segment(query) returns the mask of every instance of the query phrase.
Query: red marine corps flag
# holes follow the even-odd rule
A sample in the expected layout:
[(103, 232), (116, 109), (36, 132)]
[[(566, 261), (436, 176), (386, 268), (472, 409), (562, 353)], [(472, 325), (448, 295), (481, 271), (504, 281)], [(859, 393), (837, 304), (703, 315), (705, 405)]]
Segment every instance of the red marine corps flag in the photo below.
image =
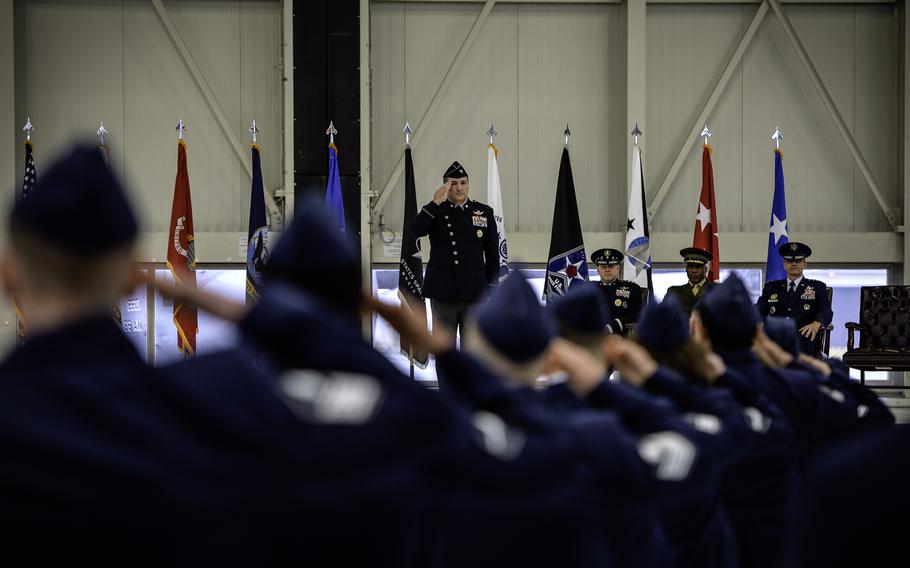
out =
[(710, 263), (710, 269), (707, 276), (707, 281), (718, 282), (720, 275), (720, 261), (713, 172), (713, 167), (711, 157), (711, 147), (707, 141), (711, 134), (706, 125), (701, 135), (705, 138), (702, 160), (702, 185), (696, 217), (693, 240), (693, 246), (711, 252), (713, 259)]
[[(196, 287), (193, 221), (191, 199), (187, 168), (186, 145), (183, 139), (184, 124), (181, 120), (176, 127), (179, 133), (177, 171), (168, 239), (167, 264), (176, 282), (193, 287)], [(177, 332), (177, 347), (185, 357), (195, 354), (196, 348), (197, 320), (197, 312), (195, 308), (175, 301), (173, 308), (173, 317)]]

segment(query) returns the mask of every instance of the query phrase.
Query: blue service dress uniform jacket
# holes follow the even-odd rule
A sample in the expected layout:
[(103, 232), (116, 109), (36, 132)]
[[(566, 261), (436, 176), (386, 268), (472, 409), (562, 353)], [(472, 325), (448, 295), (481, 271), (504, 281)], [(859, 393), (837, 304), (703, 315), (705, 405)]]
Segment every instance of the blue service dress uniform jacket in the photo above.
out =
[(629, 325), (637, 322), (642, 306), (642, 294), (640, 286), (634, 282), (623, 280), (616, 280), (610, 283), (600, 282), (599, 286), (609, 307), (612, 320), (610, 324), (613, 333), (625, 335)]
[[(804, 277), (796, 288), (794, 293), (787, 293), (788, 279), (775, 280), (766, 283), (757, 304), (757, 308), (762, 316), (773, 316), (786, 317), (794, 320), (798, 329), (815, 321), (820, 322), (823, 328), (831, 324), (833, 313), (828, 298), (828, 292), (826, 284), (818, 280), (809, 279)], [(804, 353), (814, 356), (820, 351), (820, 341), (821, 333), (813, 341), (800, 335), (800, 347)]]
[(432, 201), (425, 205), (411, 223), (410, 228), (414, 237), (429, 236), (431, 251), (424, 278), (423, 297), (448, 302), (476, 303), (487, 291), (489, 287), (498, 284), (499, 268), (499, 246), (497, 230), (492, 208), (469, 198), (461, 207), (447, 200), (440, 205)]

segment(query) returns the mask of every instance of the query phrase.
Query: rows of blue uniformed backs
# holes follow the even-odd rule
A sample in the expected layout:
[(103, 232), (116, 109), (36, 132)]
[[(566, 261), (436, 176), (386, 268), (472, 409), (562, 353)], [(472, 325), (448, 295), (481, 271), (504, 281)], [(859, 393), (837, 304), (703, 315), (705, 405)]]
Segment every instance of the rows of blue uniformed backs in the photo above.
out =
[[(875, 551), (844, 536), (873, 519), (845, 519), (837, 513), (844, 465), (871, 464), (907, 438), (875, 395), (850, 380), (843, 365), (801, 359), (792, 322), (772, 318), (764, 329), (743, 283), (733, 275), (698, 303), (692, 328), (674, 301), (649, 304), (642, 314), (634, 339), (602, 336), (610, 311), (593, 285), (572, 287), (568, 295), (543, 308), (519, 272), (512, 273), (475, 311), (461, 351), (425, 330), (407, 311), (361, 296), (358, 256), (318, 203), (306, 201), (272, 252), (260, 301), (237, 317), (242, 340), (235, 348), (158, 368), (147, 367), (109, 315), (119, 287), (104, 285), (128, 271), (138, 226), (120, 184), (95, 148), (77, 148), (51, 167), (31, 194), (14, 205), (8, 218), (12, 245), (3, 255), (2, 280), (35, 332), (0, 364), (0, 500), (5, 555), (27, 554), (30, 565), (58, 561), (127, 565), (493, 566), (834, 566), (856, 549), (873, 558)], [(435, 352), (439, 382), (438, 393), (410, 381), (360, 337), (359, 316), (364, 308), (376, 310), (412, 342)], [(534, 388), (544, 370), (565, 378)], [(83, 269), (74, 282), (73, 264), (60, 259), (78, 259)], [(624, 381), (607, 380), (611, 366)]]

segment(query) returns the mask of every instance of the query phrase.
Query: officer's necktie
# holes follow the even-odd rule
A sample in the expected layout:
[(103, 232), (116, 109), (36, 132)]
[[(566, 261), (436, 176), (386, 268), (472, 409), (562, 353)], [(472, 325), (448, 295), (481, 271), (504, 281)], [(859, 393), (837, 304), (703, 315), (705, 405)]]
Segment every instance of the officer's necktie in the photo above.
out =
[(793, 294), (795, 292), (795, 288), (796, 288), (795, 282), (791, 281), (789, 283), (788, 292), (789, 294)]

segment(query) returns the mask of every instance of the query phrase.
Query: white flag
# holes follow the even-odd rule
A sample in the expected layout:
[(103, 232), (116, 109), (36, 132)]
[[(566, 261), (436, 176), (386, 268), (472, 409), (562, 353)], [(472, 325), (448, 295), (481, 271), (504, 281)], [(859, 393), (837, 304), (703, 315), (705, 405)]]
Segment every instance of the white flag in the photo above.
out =
[(487, 200), (488, 204), (493, 210), (498, 236), (499, 266), (499, 277), (500, 281), (508, 275), (508, 252), (505, 228), (503, 217), (503, 209), (500, 180), (498, 168), (498, 150), (494, 144), (488, 144), (488, 166), (487, 187), (488, 193)]
[(651, 261), (649, 233), (647, 216), (645, 210), (645, 196), (640, 147), (636, 144), (633, 149), (632, 180), (629, 195), (626, 241), (625, 246), (625, 259), (623, 269), (623, 279), (634, 282), (643, 288), (647, 288), (653, 291), (651, 283)]

